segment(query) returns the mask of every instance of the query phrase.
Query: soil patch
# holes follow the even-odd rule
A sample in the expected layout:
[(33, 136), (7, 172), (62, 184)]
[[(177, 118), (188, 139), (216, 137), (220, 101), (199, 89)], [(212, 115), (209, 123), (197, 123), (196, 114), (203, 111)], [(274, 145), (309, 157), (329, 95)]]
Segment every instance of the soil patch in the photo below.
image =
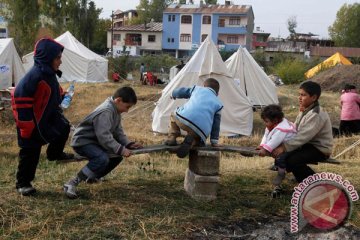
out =
[(187, 239), (205, 240), (236, 239), (240, 240), (244, 239), (262, 239), (295, 240), (302, 239), (300, 240), (321, 239), (340, 239), (344, 240), (349, 239), (360, 239), (360, 231), (350, 224), (346, 224), (338, 229), (328, 232), (321, 231), (307, 226), (298, 233), (295, 234), (290, 232), (290, 228), (289, 219), (285, 219), (281, 217), (274, 216), (268, 217), (265, 216), (261, 219), (245, 219), (241, 221), (226, 223), (214, 223), (214, 225), (191, 233), (187, 236)]
[(360, 65), (339, 65), (334, 67), (324, 70), (313, 77), (314, 78), (308, 79), (319, 83), (323, 90), (338, 92), (343, 88), (345, 84), (351, 84), (355, 85), (360, 90)]

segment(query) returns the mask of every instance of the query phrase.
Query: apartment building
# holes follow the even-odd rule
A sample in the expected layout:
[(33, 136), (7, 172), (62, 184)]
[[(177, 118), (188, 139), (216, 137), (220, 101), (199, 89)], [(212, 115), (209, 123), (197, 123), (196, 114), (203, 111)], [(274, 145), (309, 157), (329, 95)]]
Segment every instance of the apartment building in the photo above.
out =
[(234, 5), (229, 1), (225, 1), (225, 5), (204, 5), (201, 0), (200, 4), (173, 4), (163, 11), (163, 24), (162, 45), (163, 51), (180, 58), (192, 55), (192, 54), (209, 35), (214, 43), (218, 46), (219, 50), (229, 51), (238, 49), (239, 45), (245, 47), (250, 50), (252, 46), (252, 36), (254, 25), (254, 15), (251, 5)]

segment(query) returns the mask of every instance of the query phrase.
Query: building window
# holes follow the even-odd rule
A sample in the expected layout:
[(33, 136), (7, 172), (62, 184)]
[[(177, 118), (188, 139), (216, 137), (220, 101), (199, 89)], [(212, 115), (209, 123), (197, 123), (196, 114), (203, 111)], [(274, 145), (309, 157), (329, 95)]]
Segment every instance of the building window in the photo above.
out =
[(154, 35), (148, 35), (148, 42), (155, 42), (156, 40), (156, 36)]
[(192, 16), (190, 15), (185, 15), (181, 16), (181, 23), (186, 24), (191, 24), (192, 22)]
[(114, 34), (113, 36), (113, 40), (117, 41), (121, 41), (121, 34)]
[(174, 38), (171, 38), (171, 42), (174, 43)]
[(203, 16), (203, 24), (211, 24), (211, 16)]
[(169, 39), (168, 37), (167, 42), (170, 43), (170, 38)]
[(240, 17), (230, 17), (229, 21), (229, 25), (240, 25)]
[(221, 27), (225, 27), (225, 19), (219, 19), (219, 21), (218, 26)]
[(168, 43), (172, 42), (170, 43), (174, 43), (174, 38), (169, 38), (167, 39)]
[(168, 15), (168, 21), (170, 22), (174, 22), (175, 20), (175, 15)]
[(228, 36), (227, 39), (227, 43), (236, 44), (238, 43), (238, 36)]
[(191, 35), (189, 34), (181, 34), (180, 37), (180, 42), (191, 42)]
[(201, 42), (204, 42), (208, 35), (206, 34), (202, 34), (201, 38)]

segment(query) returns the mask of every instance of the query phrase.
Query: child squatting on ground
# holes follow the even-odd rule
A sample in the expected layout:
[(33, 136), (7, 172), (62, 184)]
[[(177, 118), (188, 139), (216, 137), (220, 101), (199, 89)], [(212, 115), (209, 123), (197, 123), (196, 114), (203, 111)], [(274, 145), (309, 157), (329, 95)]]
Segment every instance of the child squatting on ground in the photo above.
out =
[(205, 145), (207, 137), (210, 135), (210, 141), (213, 147), (221, 146), (218, 143), (220, 129), (221, 115), (221, 111), (223, 105), (217, 96), (220, 88), (219, 82), (215, 79), (209, 78), (204, 81), (203, 87), (199, 86), (194, 86), (191, 88), (178, 88), (173, 91), (171, 97), (173, 99), (183, 98), (189, 99), (184, 105), (177, 108), (171, 115), (170, 119), (168, 139), (165, 142), (166, 145), (170, 145), (172, 146), (177, 145), (176, 138), (180, 136), (181, 132), (180, 131), (181, 129), (187, 132), (187, 135), (176, 153), (178, 157), (183, 158), (187, 156), (191, 147), (201, 145), (199, 146)]
[(131, 153), (130, 149), (134, 149), (143, 148), (140, 144), (129, 141), (122, 128), (121, 121), (121, 113), (128, 112), (129, 109), (137, 103), (137, 97), (133, 89), (129, 87), (123, 87), (116, 90), (113, 96), (108, 98), (81, 122), (77, 127), (72, 138), (71, 145), (75, 152), (89, 159), (89, 163), (80, 170), (76, 176), (64, 184), (64, 192), (67, 197), (72, 199), (78, 197), (76, 190), (76, 186), (83, 181), (93, 181), (102, 177), (109, 173), (122, 161), (123, 157), (129, 157)]
[[(261, 141), (260, 146), (256, 149), (259, 149), (259, 155), (263, 157), (271, 154), (273, 150), (281, 144), (281, 143), (294, 137), (296, 133), (296, 129), (294, 124), (287, 120), (284, 116), (282, 109), (279, 105), (267, 105), (261, 113), (261, 117), (264, 122), (266, 127), (265, 132)], [(279, 189), (282, 181), (285, 177), (286, 170), (285, 159), (287, 153), (284, 153), (275, 158), (275, 165), (277, 169), (277, 175), (273, 181), (275, 188), (275, 193), (277, 188)], [(274, 194), (273, 197), (277, 197)]]

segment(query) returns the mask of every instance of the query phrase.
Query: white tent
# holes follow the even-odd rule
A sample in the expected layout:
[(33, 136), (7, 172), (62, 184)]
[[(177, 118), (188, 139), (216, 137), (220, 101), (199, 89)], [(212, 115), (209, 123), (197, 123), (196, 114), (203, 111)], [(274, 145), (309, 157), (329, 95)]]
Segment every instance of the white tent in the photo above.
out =
[(249, 100), (241, 89), (237, 87), (232, 77), (228, 75), (228, 71), (214, 43), (208, 37), (190, 60), (164, 89), (161, 97), (157, 103), (156, 107), (153, 112), (153, 117), (152, 128), (154, 132), (167, 133), (171, 113), (179, 106), (183, 105), (186, 101), (186, 99), (171, 100), (170, 97), (173, 90), (179, 87), (191, 87), (194, 85), (203, 85), (204, 80), (210, 77), (217, 79), (220, 84), (219, 96), (224, 106), (222, 113), (220, 131), (223, 136), (243, 135), (250, 136), (253, 124), (253, 113), (251, 104)]
[(253, 106), (263, 106), (271, 104), (278, 104), (277, 90), (275, 85), (253, 58), (247, 50), (248, 49), (240, 47), (225, 63), (230, 72), (229, 74), (233, 77), (235, 81), (245, 93), (249, 98)]
[(7, 38), (5, 39), (0, 39), (0, 89), (5, 89), (12, 86), (12, 84), (16, 85), (23, 76), (24, 76), (25, 72), (24, 68), (23, 68), (21, 60), (17, 52), (12, 38)]
[[(103, 82), (108, 81), (108, 60), (93, 52), (86, 47), (75, 38), (71, 33), (67, 31), (63, 34), (57, 38), (55, 40), (63, 45), (65, 49), (62, 55), (62, 63), (60, 69), (63, 73), (60, 81), (90, 82)], [(23, 59), (25, 69), (28, 70), (33, 66), (33, 52), (24, 56)]]

